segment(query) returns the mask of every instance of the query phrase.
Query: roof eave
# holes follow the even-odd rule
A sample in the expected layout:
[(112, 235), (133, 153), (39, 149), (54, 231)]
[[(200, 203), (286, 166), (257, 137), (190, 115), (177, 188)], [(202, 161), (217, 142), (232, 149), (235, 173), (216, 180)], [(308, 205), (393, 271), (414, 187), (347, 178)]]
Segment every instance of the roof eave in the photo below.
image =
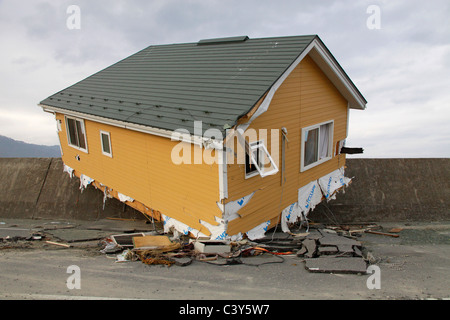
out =
[(170, 139), (173, 141), (181, 141), (190, 143), (201, 146), (209, 146), (214, 145), (218, 146), (222, 144), (222, 140), (214, 139), (207, 137), (202, 137), (194, 135), (182, 133), (180, 132), (146, 126), (137, 124), (88, 114), (52, 106), (47, 105), (40, 103), (39, 105), (45, 112), (56, 113), (60, 113), (65, 115), (109, 125), (134, 131), (145, 133)]
[(344, 70), (337, 61), (319, 37), (316, 37), (314, 41), (314, 46), (309, 50), (308, 54), (336, 87), (349, 103), (349, 107), (353, 109), (365, 110), (366, 108), (367, 101)]
[[(311, 42), (299, 55), (293, 62), (273, 84), (265, 94), (262, 103), (259, 99), (246, 115), (241, 116), (236, 122), (236, 127), (244, 131), (247, 129), (251, 122), (265, 112), (269, 108), (272, 99), (278, 89), (290, 74), (307, 55), (309, 55), (335, 86), (338, 90), (348, 102), (348, 106), (352, 109), (365, 110), (367, 102), (354, 84), (330, 52), (317, 35)], [(243, 123), (244, 117), (247, 122)], [(255, 107), (258, 103), (260, 105)]]

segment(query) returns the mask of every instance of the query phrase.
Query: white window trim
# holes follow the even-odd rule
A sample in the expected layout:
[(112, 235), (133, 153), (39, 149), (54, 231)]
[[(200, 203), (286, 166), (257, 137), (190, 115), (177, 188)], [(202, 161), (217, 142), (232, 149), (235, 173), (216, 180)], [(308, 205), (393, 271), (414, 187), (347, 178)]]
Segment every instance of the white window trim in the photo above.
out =
[[(248, 179), (253, 177), (259, 175), (259, 172), (257, 168), (256, 171), (254, 171), (248, 174), (245, 171), (245, 179)], [(260, 144), (265, 142), (262, 140), (258, 140), (260, 141), (256, 141), (249, 143), (249, 151), (253, 150), (252, 149), (252, 147), (258, 146)], [(254, 165), (256, 161), (253, 156), (250, 159), (250, 160)], [(261, 160), (262, 153), (260, 149), (259, 159), (260, 158)], [(244, 169), (245, 169), (247, 164), (245, 162), (245, 165)], [(256, 168), (258, 167), (256, 166), (255, 166)]]
[[(278, 168), (276, 164), (268, 151), (266, 146), (265, 145), (264, 140), (258, 140), (260, 141), (256, 141), (249, 143), (249, 151), (251, 152), (251, 156), (250, 159), (256, 169), (257, 170), (249, 174), (245, 173), (245, 179), (251, 178), (255, 176), (260, 175), (261, 177), (265, 177), (269, 175), (272, 175), (278, 172)], [(265, 155), (269, 160), (273, 168), (273, 169), (269, 171), (265, 171), (264, 168), (260, 168), (256, 160), (253, 156), (253, 151), (257, 149), (260, 153), (258, 158), (263, 160)]]
[[(101, 130), (100, 129), (100, 134), (101, 150), (103, 155), (107, 156), (112, 158), (112, 150), (111, 139), (110, 132), (105, 131)], [(104, 152), (103, 143), (102, 134), (104, 134), (108, 136), (109, 147), (110, 153), (108, 153)]]
[[(67, 137), (68, 145), (73, 148), (80, 151), (87, 153), (88, 153), (87, 135), (85, 126), (84, 119), (73, 117), (65, 116), (66, 133)], [(70, 143), (70, 136), (68, 123), (68, 119), (71, 119), (76, 121), (80, 121), (82, 125), (82, 129), (84, 132), (85, 144), (86, 148), (84, 149), (74, 145)]]
[[(321, 164), (332, 159), (333, 155), (333, 151), (334, 129), (334, 120), (330, 120), (332, 121), (327, 121), (313, 125), (308, 127), (302, 128), (301, 135), (301, 145), (300, 166), (300, 172), (303, 172)], [(328, 142), (328, 152), (329, 156), (321, 159), (311, 164), (304, 166), (305, 145), (304, 142), (305, 133), (310, 130), (316, 129), (323, 125), (331, 123), (330, 138)], [(320, 128), (319, 133), (318, 141), (320, 141)]]

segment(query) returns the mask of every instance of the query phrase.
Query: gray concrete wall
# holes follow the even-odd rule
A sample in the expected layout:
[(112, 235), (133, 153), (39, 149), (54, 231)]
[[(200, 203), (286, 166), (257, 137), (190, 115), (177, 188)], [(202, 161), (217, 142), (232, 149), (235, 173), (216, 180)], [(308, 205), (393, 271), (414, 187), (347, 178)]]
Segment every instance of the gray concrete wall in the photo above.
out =
[[(321, 204), (308, 216), (311, 220), (319, 222), (337, 222), (341, 223), (379, 221), (423, 221), (450, 220), (450, 159), (349, 159), (347, 163), (346, 176), (355, 178), (344, 193), (339, 193), (336, 200)], [(57, 218), (93, 220), (108, 217), (135, 218), (144, 218), (142, 214), (114, 199), (108, 199), (103, 211), (103, 193), (90, 185), (83, 193), (79, 192), (79, 178), (70, 179), (68, 174), (63, 171), (63, 165), (60, 158), (24, 158), (16, 159), (0, 158), (0, 217), (11, 218)]]
[(329, 222), (334, 219), (341, 223), (349, 222), (390, 221), (429, 221), (450, 220), (450, 159), (446, 158), (428, 159), (414, 159), (348, 159), (345, 175), (353, 179), (351, 184), (345, 191), (338, 194), (336, 200), (320, 204), (309, 217), (313, 220)]
[(115, 199), (107, 199), (103, 211), (103, 193), (90, 185), (81, 193), (79, 188), (80, 182), (78, 178), (70, 178), (67, 172), (63, 172), (63, 164), (61, 158), (0, 158), (0, 217), (11, 218), (44, 218), (94, 220), (107, 217), (124, 218), (134, 218), (145, 219), (142, 214)]

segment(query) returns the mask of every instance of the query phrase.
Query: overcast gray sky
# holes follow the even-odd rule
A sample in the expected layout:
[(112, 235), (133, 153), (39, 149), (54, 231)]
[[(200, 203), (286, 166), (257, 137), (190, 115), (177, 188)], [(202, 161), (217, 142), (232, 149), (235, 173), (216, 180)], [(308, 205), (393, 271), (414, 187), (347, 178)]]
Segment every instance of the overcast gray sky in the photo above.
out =
[[(367, 111), (352, 110), (347, 145), (366, 149), (363, 157), (450, 157), (450, 0), (419, 1), (413, 0), (368, 1), (232, 0), (95, 0), (85, 1), (69, 0), (0, 0), (0, 134), (30, 143), (50, 145), (58, 144), (55, 122), (52, 115), (43, 112), (37, 104), (46, 97), (150, 45), (172, 43), (194, 42), (207, 38), (247, 35), (251, 38), (311, 34), (318, 34), (368, 101)], [(80, 7), (80, 29), (68, 29), (67, 22), (73, 15), (66, 11), (71, 4)], [(373, 4), (379, 8), (379, 16), (370, 9)]]

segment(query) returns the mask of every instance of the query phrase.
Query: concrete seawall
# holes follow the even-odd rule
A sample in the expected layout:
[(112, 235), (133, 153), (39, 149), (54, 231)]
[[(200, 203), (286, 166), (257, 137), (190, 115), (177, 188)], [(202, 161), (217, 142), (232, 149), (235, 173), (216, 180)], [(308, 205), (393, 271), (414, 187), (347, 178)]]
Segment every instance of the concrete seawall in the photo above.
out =
[[(337, 195), (337, 199), (320, 205), (308, 216), (312, 221), (345, 223), (352, 222), (383, 221), (431, 221), (450, 220), (450, 159), (348, 159), (347, 163), (346, 176), (354, 178), (349, 188)], [(70, 179), (69, 175), (63, 171), (63, 164), (60, 158), (22, 158), (18, 159), (0, 158), (0, 217), (11, 218), (41, 218), (94, 220), (107, 217), (134, 218), (145, 219), (142, 214), (115, 199), (108, 199), (103, 210), (103, 193), (91, 186), (81, 193), (79, 187), (79, 178)]]
[(322, 202), (310, 217), (312, 220), (325, 221), (329, 222), (334, 219), (340, 223), (344, 222), (379, 221), (433, 221), (450, 220), (450, 159), (446, 158), (420, 159), (348, 159), (345, 175), (353, 179), (351, 184), (345, 191), (338, 194), (335, 200), (328, 203)]
[(0, 158), (0, 217), (11, 218), (40, 218), (94, 220), (107, 217), (132, 218), (146, 219), (141, 213), (127, 206), (115, 199), (107, 199), (103, 210), (103, 193), (90, 185), (81, 193), (80, 188), (80, 180), (76, 178), (70, 178), (67, 172), (63, 172), (63, 164), (61, 158)]

